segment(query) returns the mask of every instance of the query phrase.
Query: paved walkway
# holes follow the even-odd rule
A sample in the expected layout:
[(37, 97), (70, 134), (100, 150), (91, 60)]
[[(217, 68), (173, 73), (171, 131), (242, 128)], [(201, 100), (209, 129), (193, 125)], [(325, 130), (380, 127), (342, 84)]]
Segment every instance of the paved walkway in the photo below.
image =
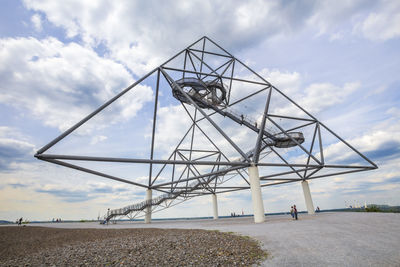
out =
[(270, 256), (262, 265), (267, 266), (400, 266), (400, 214), (384, 213), (361, 213), (340, 212), (336, 213), (321, 213), (314, 215), (300, 214), (299, 221), (294, 221), (288, 216), (280, 215), (266, 217), (266, 223), (254, 224), (252, 218), (242, 218), (238, 217), (218, 220), (154, 221), (150, 224), (126, 222), (104, 226), (97, 223), (64, 223), (34, 224), (43, 226), (67, 228), (167, 228), (202, 229), (229, 231), (253, 237), (261, 242), (263, 249), (267, 250)]

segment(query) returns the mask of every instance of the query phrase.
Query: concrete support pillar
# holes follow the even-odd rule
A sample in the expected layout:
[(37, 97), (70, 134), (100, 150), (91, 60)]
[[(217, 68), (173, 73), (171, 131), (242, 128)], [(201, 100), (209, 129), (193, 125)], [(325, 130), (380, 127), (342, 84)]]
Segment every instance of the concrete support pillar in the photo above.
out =
[(216, 194), (212, 194), (213, 210), (213, 217), (215, 220), (218, 219), (218, 209), (217, 196)]
[(252, 196), (252, 200), (254, 217), (254, 222), (257, 223), (261, 223), (265, 221), (264, 209), (261, 191), (259, 174), (257, 166), (253, 165), (249, 167), (249, 169), (250, 187)]
[[(146, 207), (145, 212), (145, 223), (151, 223), (151, 212), (152, 208), (153, 207), (150, 206)], [(147, 189), (146, 194), (146, 201), (151, 201), (152, 199), (152, 191), (151, 189)]]
[(306, 180), (301, 182), (303, 190), (305, 200), (308, 213), (309, 214), (313, 214), (315, 213), (310, 191), (308, 183)]

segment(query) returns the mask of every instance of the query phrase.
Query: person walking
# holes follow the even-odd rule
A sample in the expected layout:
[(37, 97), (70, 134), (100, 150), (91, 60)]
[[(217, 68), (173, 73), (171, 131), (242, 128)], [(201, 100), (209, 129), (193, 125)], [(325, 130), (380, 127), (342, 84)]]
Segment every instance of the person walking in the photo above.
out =
[(22, 223), (23, 218), (21, 217), (18, 221), (18, 225), (21, 225)]
[(297, 209), (295, 204), (293, 207), (295, 220), (298, 220), (298, 214)]
[(294, 218), (294, 210), (293, 206), (291, 206), (290, 213), (292, 217), (293, 220)]

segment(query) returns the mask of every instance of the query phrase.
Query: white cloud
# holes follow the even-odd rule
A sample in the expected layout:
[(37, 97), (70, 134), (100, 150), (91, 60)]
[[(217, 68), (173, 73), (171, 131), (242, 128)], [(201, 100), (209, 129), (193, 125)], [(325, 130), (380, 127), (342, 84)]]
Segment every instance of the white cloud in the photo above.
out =
[(227, 49), (239, 49), (263, 41), (263, 39), (293, 31), (301, 27), (302, 22), (307, 13), (297, 11), (298, 4), (285, 4), (280, 1), (237, 1), (233, 3), (224, 1), (168, 1), (158, 2), (150, 1), (142, 2), (138, 1), (104, 2), (66, 1), (61, 5), (52, 1), (24, 0), (25, 4), (28, 8), (45, 13), (48, 21), (65, 29), (68, 37), (81, 36), (85, 44), (93, 46), (104, 43), (109, 50), (109, 56), (123, 63), (137, 75), (142, 75), (161, 63), (178, 50), (204, 35), (218, 38), (218, 42), (224, 44)]
[(332, 34), (331, 39), (336, 39), (340, 37), (342, 28), (344, 23), (348, 23), (355, 16), (357, 16), (357, 10), (362, 10), (362, 6), (366, 4), (363, 1), (358, 0), (354, 1), (315, 1), (315, 8), (313, 13), (307, 20), (308, 26), (317, 30), (317, 35)]
[(18, 130), (10, 127), (2, 126), (0, 128), (0, 171), (8, 171), (11, 169), (18, 169), (18, 163), (24, 164), (23, 162), (29, 161), (32, 159), (34, 152), (36, 148), (34, 144), (30, 143)]
[(0, 126), (0, 137), (5, 137), (18, 134), (14, 128), (6, 126)]
[(2, 148), (7, 147), (14, 148), (12, 149), (26, 151), (32, 152), (34, 148), (34, 145), (28, 142), (14, 139), (10, 138), (0, 138), (0, 145)]
[(301, 96), (300, 105), (304, 107), (308, 111), (316, 113), (326, 108), (340, 103), (345, 100), (347, 96), (355, 91), (360, 87), (360, 83), (356, 82), (346, 83), (343, 87), (339, 87), (329, 83), (318, 83), (312, 84), (305, 89), (305, 95)]
[(285, 94), (290, 95), (296, 93), (300, 90), (301, 81), (302, 77), (301, 76), (298, 72), (294, 72), (282, 71), (276, 69), (272, 70), (266, 69), (265, 68), (258, 72), (263, 77), (273, 85), (279, 89), (285, 92)]
[[(160, 64), (175, 53), (203, 35), (207, 35), (223, 45), (226, 49), (236, 51), (279, 36), (286, 36), (310, 29), (320, 35), (329, 34), (331, 40), (337, 40), (352, 34), (348, 25), (358, 25), (363, 17), (365, 10), (375, 6), (371, 4), (367, 5), (362, 1), (341, 1), (337, 2), (325, 1), (319, 1), (304, 3), (289, 3), (282, 1), (262, 1), (258, 0), (229, 2), (223, 1), (165, 1), (161, 3), (152, 1), (141, 2), (133, 1), (107, 2), (64, 1), (63, 5), (50, 1), (24, 0), (25, 6), (30, 9), (44, 13), (47, 20), (55, 25), (65, 29), (68, 38), (81, 37), (85, 45), (93, 47), (103, 44), (107, 50), (107, 56), (122, 63), (140, 77)], [(374, 35), (366, 33), (380, 31), (378, 35), (384, 38), (391, 38), (397, 35), (398, 23), (397, 12), (387, 13), (387, 6), (397, 6), (391, 1), (389, 5), (386, 1), (376, 4), (383, 11), (366, 19), (361, 28), (367, 38)]]
[(107, 139), (107, 136), (99, 135), (95, 135), (97, 136), (92, 137), (92, 139), (90, 143), (92, 145), (96, 144), (103, 141)]
[(388, 109), (386, 113), (391, 115), (396, 118), (400, 119), (400, 108), (394, 107), (390, 108), (389, 111)]
[[(303, 85), (303, 78), (301, 74), (297, 72), (291, 72), (275, 70), (262, 69), (259, 73), (269, 81), (273, 85), (297, 103), (304, 109), (312, 114), (316, 114), (321, 111), (333, 106), (337, 105), (346, 101), (348, 96), (358, 90), (361, 85), (359, 82), (350, 82), (346, 83), (341, 87), (328, 82), (312, 83), (308, 85)], [(273, 108), (273, 113), (284, 115), (293, 115), (297, 113), (299, 109), (281, 97), (276, 94), (271, 97), (271, 108)]]
[(164, 151), (164, 153), (171, 153), (173, 148), (176, 146), (189, 128), (191, 124), (190, 118), (185, 111), (179, 104), (175, 106), (171, 106), (159, 108), (157, 115), (158, 116), (157, 123), (155, 145), (160, 151)]
[[(390, 126), (383, 128), (375, 128), (361, 136), (346, 140), (350, 144), (373, 161), (377, 161), (382, 163), (400, 155), (400, 137), (397, 132), (400, 132), (399, 120), (395, 120), (395, 123), (390, 123)], [(347, 161), (354, 163), (362, 161), (365, 166), (370, 165), (341, 142), (339, 141), (324, 147), (324, 155), (328, 163), (331, 163)], [(319, 152), (316, 157), (319, 158)], [(392, 119), (388, 119), (390, 122)]]
[(37, 14), (35, 14), (31, 17), (31, 21), (36, 31), (40, 32), (41, 30), (42, 32), (42, 20), (41, 15)]
[[(64, 44), (53, 38), (38, 40), (34, 38), (21, 38), (15, 39), (9, 38), (0, 40), (0, 59), (2, 63), (0, 67), (0, 76), (2, 80), (0, 87), (0, 102), (20, 108), (27, 109), (34, 116), (42, 120), (44, 124), (64, 130), (78, 121), (133, 82), (131, 76), (123, 66), (111, 60), (99, 57), (96, 53), (89, 48), (85, 48), (75, 43)], [(122, 114), (121, 119), (133, 117), (142, 107), (144, 103), (152, 99), (152, 88), (140, 85), (135, 88), (135, 93), (124, 95), (123, 99), (112, 106), (115, 114)], [(116, 115), (113, 119), (107, 118), (111, 122), (118, 119)]]
[(380, 8), (375, 12), (371, 12), (366, 19), (359, 23), (355, 25), (354, 30), (356, 32), (360, 32), (365, 38), (376, 41), (385, 41), (391, 39), (396, 38), (400, 36), (400, 1), (382, 1)]
[(331, 41), (342, 40), (351, 35), (360, 35), (368, 39), (376, 41), (385, 41), (400, 36), (400, 5), (398, 1), (389, 0), (373, 1), (366, 1), (356, 0), (354, 1), (316, 1), (312, 15), (306, 19), (308, 27), (317, 31), (317, 36), (328, 35)]

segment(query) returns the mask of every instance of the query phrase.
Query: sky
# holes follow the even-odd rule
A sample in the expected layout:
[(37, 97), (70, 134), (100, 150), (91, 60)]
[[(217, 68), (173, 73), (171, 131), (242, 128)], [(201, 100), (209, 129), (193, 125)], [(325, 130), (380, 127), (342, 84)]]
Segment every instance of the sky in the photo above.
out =
[[(380, 169), (355, 174), (330, 177), (309, 181), (314, 204), (322, 209), (341, 208), (347, 205), (370, 203), (400, 205), (400, 77), (400, 1), (375, 1), (145, 1), (85, 1), (69, 0), (61, 2), (46, 0), (0, 0), (0, 219), (13, 220), (22, 216), (30, 220), (73, 219), (93, 219), (105, 213), (108, 208), (117, 208), (143, 200), (145, 196), (145, 189), (125, 184), (40, 161), (33, 157), (36, 151), (112, 97), (175, 54), (203, 36), (208, 36), (273, 84), (377, 164)], [(108, 110), (54, 147), (54, 153), (99, 155), (105, 151), (111, 156), (125, 156), (148, 157), (148, 149), (151, 139), (152, 112), (155, 95), (154, 79), (150, 79), (120, 100)], [(179, 140), (189, 119), (182, 115), (179, 103), (171, 97), (169, 90), (163, 90), (159, 105), (156, 147), (156, 156), (164, 159), (169, 148)], [(265, 212), (286, 211), (295, 203), (300, 211), (306, 209), (300, 183), (262, 188)], [(188, 201), (154, 215), (160, 217), (212, 216), (211, 196), (203, 196)], [(219, 215), (228, 215), (232, 212), (252, 214), (250, 190), (218, 195)], [(138, 166), (100, 164), (99, 169), (128, 176), (133, 180), (147, 179), (148, 169)], [(247, 141), (244, 132), (232, 133), (239, 143)], [(331, 156), (335, 157), (335, 143), (329, 143)]]

